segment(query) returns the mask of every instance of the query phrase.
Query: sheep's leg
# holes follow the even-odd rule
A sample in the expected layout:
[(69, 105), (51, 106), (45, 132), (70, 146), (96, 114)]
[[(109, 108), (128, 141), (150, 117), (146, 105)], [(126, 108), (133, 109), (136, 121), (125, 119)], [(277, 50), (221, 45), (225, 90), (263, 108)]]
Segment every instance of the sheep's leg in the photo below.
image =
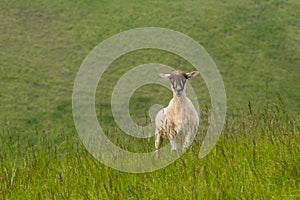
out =
[(184, 139), (183, 150), (186, 151), (184, 150), (188, 149), (189, 146), (191, 142), (190, 140), (191, 138), (191, 134), (192, 133), (188, 132), (185, 137)]
[(179, 135), (175, 134), (176, 135), (170, 135), (169, 139), (170, 141), (171, 146), (171, 150), (176, 152), (177, 154), (179, 153), (179, 149), (178, 146), (180, 143), (180, 139)]
[(176, 152), (177, 153), (178, 153), (178, 149), (176, 140), (175, 139), (175, 138), (171, 139), (170, 138), (171, 150)]
[(162, 140), (161, 133), (158, 131), (156, 131), (155, 136), (155, 147), (157, 155), (159, 152), (160, 146), (162, 142)]
[(179, 142), (179, 138), (180, 140), (178, 133), (177, 135), (177, 131), (173, 129), (171, 129), (169, 133), (168, 137), (170, 141), (171, 146), (171, 150), (176, 152), (178, 155), (179, 151), (178, 146)]

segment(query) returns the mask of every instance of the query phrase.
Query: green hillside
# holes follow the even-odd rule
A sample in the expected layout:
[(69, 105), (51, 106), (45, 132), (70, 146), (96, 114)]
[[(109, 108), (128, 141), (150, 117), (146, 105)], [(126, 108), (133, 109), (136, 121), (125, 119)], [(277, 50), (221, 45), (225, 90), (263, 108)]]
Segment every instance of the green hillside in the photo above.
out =
[[(73, 123), (65, 116), (71, 117), (70, 108), (73, 83), (76, 73), (84, 59), (92, 49), (102, 41), (120, 32), (139, 27), (163, 27), (176, 30), (190, 36), (201, 44), (211, 56), (218, 66), (224, 81), (227, 94), (229, 111), (246, 108), (249, 101), (254, 105), (259, 107), (264, 104), (266, 100), (275, 101), (280, 93), (289, 110), (294, 113), (299, 111), (300, 94), (299, 69), (299, 1), (243, 1), (230, 1), (217, 3), (209, 1), (151, 1), (147, 2), (132, 1), (128, 2), (120, 1), (21, 1), (1, 1), (1, 49), (0, 62), (1, 75), (0, 99), (1, 109), (1, 123), (11, 122), (16, 123), (28, 120), (33, 123), (64, 118), (58, 122)], [(165, 64), (178, 68), (188, 68), (186, 63), (175, 56), (168, 56), (159, 50), (135, 52), (129, 55), (119, 62), (114, 63), (116, 68), (122, 68), (116, 78), (120, 76), (130, 68), (138, 64), (153, 62)], [(208, 105), (209, 99), (204, 81), (202, 91), (199, 96), (201, 107)], [(114, 87), (106, 75), (103, 83), (109, 87)], [(153, 102), (158, 101), (154, 97)]]

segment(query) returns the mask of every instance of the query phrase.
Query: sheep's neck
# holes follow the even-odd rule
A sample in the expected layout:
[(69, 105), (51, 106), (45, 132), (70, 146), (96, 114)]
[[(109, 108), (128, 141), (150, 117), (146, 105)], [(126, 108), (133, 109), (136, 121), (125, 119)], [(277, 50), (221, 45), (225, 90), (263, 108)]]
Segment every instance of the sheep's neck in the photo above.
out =
[(175, 107), (179, 109), (182, 108), (182, 103), (183, 105), (186, 101), (186, 96), (184, 92), (179, 98), (174, 92), (173, 97), (173, 103)]
[(167, 117), (169, 122), (167, 123), (171, 123), (171, 125), (177, 132), (177, 130), (181, 130), (182, 124), (182, 120), (184, 110), (184, 106), (186, 101), (186, 97), (185, 94), (183, 94), (179, 97), (176, 96), (176, 94), (173, 94), (173, 99), (172, 104), (168, 111), (168, 117)]

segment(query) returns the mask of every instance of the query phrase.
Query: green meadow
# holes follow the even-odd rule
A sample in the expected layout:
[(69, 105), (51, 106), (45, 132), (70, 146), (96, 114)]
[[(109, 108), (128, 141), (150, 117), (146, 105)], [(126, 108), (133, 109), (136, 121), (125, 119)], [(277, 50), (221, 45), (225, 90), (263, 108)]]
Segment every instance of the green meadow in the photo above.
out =
[[(259, 1), (255, 0), (209, 1), (178, 1), (137, 1), (49, 0), (17, 1), (1, 0), (0, 6), (0, 199), (281, 199), (300, 199), (300, 16), (300, 2), (296, 0), (277, 0)], [(200, 76), (189, 81), (197, 94), (201, 119), (198, 133), (192, 145), (182, 157), (164, 168), (153, 172), (137, 174), (121, 172), (106, 166), (93, 157), (85, 148), (78, 135), (73, 121), (72, 108), (72, 92), (76, 74), (86, 56), (102, 41), (118, 33), (140, 27), (162, 27), (178, 31), (187, 35), (202, 45), (212, 58), (220, 70), (225, 85), (227, 100), (227, 111), (226, 122), (220, 138), (210, 154), (200, 160), (198, 156), (201, 144), (208, 128), (211, 104), (208, 90), (204, 81)], [(114, 121), (111, 110), (111, 97), (114, 86), (123, 74), (139, 65), (149, 63), (159, 63), (188, 71), (194, 70), (192, 65), (177, 55), (157, 49), (143, 49), (123, 55), (111, 64), (102, 76), (98, 84), (95, 101), (98, 120), (104, 131), (113, 142), (124, 149), (134, 152), (149, 152), (154, 150), (154, 138), (140, 139), (127, 136), (119, 129)], [(154, 104), (167, 105), (172, 96), (170, 91), (156, 84), (150, 84), (137, 89), (130, 99), (129, 107), (131, 116), (136, 123), (144, 125), (149, 123), (148, 109)]]

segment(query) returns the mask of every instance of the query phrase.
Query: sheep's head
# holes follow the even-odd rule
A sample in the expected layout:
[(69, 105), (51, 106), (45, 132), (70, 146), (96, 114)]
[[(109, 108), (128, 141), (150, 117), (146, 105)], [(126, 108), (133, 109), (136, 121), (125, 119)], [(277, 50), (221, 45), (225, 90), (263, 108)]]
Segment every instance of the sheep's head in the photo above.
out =
[(196, 71), (185, 73), (185, 72), (181, 70), (177, 70), (175, 71), (174, 71), (170, 74), (160, 74), (161, 77), (170, 81), (172, 90), (176, 95), (178, 97), (179, 97), (184, 93), (185, 89), (185, 84), (187, 79), (197, 76), (199, 73), (200, 72)]

